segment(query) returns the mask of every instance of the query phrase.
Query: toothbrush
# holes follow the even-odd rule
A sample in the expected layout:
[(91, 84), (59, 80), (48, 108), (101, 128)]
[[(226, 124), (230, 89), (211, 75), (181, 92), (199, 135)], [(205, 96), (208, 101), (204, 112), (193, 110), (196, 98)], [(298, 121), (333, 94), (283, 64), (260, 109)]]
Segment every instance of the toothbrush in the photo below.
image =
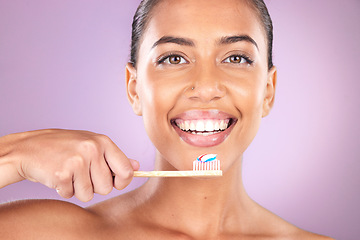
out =
[(206, 176), (209, 177), (222, 176), (222, 172), (220, 169), (220, 161), (216, 159), (217, 154), (203, 154), (196, 159), (193, 163), (193, 171), (134, 171), (134, 177), (202, 177)]

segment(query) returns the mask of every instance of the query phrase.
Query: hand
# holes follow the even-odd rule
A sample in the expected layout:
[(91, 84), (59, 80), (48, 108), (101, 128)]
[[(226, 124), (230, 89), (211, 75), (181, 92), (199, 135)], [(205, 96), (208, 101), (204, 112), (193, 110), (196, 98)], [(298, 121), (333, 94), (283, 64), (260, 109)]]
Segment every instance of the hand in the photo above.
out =
[[(14, 134), (3, 137), (0, 142), (0, 148), (7, 149), (6, 153), (0, 154), (0, 172), (1, 178), (7, 177), (8, 179), (0, 179), (0, 182), (4, 185), (24, 179), (27, 179), (34, 182), (39, 182), (51, 188), (56, 189), (59, 195), (65, 198), (69, 198), (74, 195), (80, 200), (85, 202), (92, 199), (95, 192), (104, 195), (110, 193), (113, 187), (120, 190), (124, 188), (131, 182), (134, 170), (138, 170), (139, 164), (137, 161), (127, 158), (124, 154), (107, 136), (85, 131), (50, 129)], [(16, 170), (9, 169), (9, 164), (1, 164), (1, 158), (6, 159), (6, 163), (10, 163)], [(9, 172), (17, 172), (17, 175), (9, 176)], [(113, 171), (115, 177), (111, 176)]]

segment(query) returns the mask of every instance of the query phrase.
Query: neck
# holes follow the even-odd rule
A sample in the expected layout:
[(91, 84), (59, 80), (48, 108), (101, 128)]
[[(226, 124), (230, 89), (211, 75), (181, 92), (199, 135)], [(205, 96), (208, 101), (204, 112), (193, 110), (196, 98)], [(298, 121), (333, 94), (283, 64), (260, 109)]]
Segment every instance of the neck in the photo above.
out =
[[(141, 199), (147, 199), (146, 204), (149, 208), (148, 211), (154, 211), (153, 216), (158, 216), (157, 220), (166, 227), (181, 232), (188, 232), (195, 236), (201, 234), (208, 233), (212, 235), (217, 235), (225, 231), (232, 231), (228, 226), (236, 227), (238, 230), (239, 225), (235, 224), (240, 218), (244, 217), (248, 214), (250, 207), (253, 203), (247, 195), (242, 184), (241, 171), (241, 159), (231, 169), (225, 172), (222, 177), (206, 178), (151, 178), (142, 188), (142, 192), (146, 195)], [(160, 167), (159, 169), (165, 169)]]

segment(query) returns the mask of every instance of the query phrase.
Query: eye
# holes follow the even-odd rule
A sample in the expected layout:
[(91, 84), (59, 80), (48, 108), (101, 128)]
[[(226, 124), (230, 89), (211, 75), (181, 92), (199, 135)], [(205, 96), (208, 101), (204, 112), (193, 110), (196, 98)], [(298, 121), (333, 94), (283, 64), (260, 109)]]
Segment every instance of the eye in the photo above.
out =
[(223, 63), (227, 63), (240, 64), (250, 64), (250, 66), (253, 62), (249, 57), (242, 55), (232, 55), (228, 57), (224, 60), (223, 59)]
[(183, 56), (173, 54), (172, 55), (168, 55), (160, 58), (157, 63), (160, 64), (164, 64), (175, 65), (188, 63), (189, 62), (182, 57)]

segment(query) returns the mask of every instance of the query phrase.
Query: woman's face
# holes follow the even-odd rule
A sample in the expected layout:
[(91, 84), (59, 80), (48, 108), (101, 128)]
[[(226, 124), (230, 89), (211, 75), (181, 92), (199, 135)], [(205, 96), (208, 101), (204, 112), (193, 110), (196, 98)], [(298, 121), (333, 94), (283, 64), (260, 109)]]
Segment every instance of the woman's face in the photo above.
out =
[(146, 131), (159, 152), (159, 160), (179, 170), (192, 169), (192, 163), (198, 155), (209, 153), (218, 154), (224, 171), (238, 160), (256, 135), (262, 117), (268, 114), (273, 101), (275, 80), (275, 67), (268, 72), (266, 36), (256, 14), (244, 1), (234, 0), (166, 0), (154, 8), (139, 49), (139, 55), (136, 71), (128, 64), (128, 95), (136, 113), (143, 116)]

